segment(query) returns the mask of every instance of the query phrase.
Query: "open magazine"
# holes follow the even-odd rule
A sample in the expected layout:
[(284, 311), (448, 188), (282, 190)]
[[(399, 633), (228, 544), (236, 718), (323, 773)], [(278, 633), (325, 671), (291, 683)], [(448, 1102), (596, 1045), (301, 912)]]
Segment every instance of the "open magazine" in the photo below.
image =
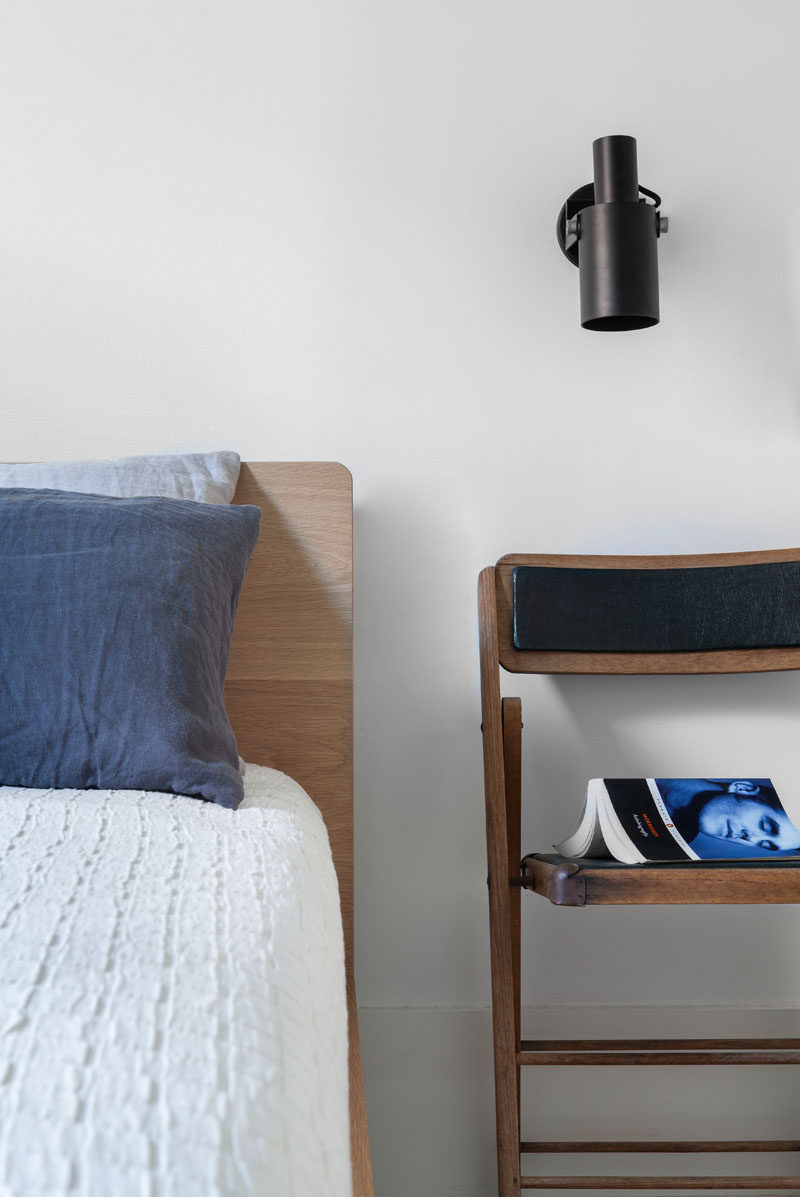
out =
[(558, 853), (566, 857), (611, 858), (630, 864), (689, 860), (800, 857), (800, 829), (791, 821), (770, 779), (762, 778), (658, 778), (612, 779), (595, 778), (589, 781), (585, 804), (576, 829), (569, 838), (555, 846)]

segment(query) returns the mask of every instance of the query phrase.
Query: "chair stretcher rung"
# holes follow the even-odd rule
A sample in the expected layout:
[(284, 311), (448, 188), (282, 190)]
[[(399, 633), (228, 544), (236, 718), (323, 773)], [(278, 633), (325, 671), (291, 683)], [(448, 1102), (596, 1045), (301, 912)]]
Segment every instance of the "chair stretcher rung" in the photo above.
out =
[(686, 1141), (532, 1141), (525, 1141), (520, 1144), (521, 1154), (628, 1153), (732, 1153), (755, 1152), (771, 1153), (800, 1151), (800, 1140), (708, 1141)]
[(730, 1051), (741, 1050), (800, 1051), (800, 1038), (726, 1039), (721, 1038), (673, 1039), (634, 1039), (548, 1040), (521, 1040), (522, 1051), (540, 1052), (545, 1051), (593, 1051), (642, 1051), (715, 1050)]
[(640, 1039), (624, 1040), (522, 1040), (518, 1059), (519, 1065), (568, 1066), (763, 1065), (800, 1065), (800, 1040), (796, 1039)]
[(800, 1052), (776, 1052), (768, 1051), (726, 1052), (722, 1051), (710, 1052), (641, 1052), (627, 1051), (623, 1052), (552, 1052), (518, 1053), (518, 1063), (522, 1066), (534, 1065), (541, 1066), (714, 1066), (800, 1065)]
[(522, 1189), (581, 1189), (652, 1190), (658, 1193), (668, 1190), (727, 1190), (792, 1191), (800, 1191), (800, 1177), (749, 1176), (745, 1177), (725, 1176), (636, 1177), (628, 1176), (522, 1176), (519, 1183)]

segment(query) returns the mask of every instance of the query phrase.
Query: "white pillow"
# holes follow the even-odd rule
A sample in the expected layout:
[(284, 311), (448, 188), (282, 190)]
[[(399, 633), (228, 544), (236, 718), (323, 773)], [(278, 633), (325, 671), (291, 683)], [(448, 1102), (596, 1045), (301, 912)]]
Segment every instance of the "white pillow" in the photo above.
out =
[(221, 505), (232, 502), (240, 468), (240, 457), (236, 452), (223, 451), (219, 452), (173, 455), (153, 455), (94, 461), (11, 464), (0, 465), (0, 487), (17, 487), (33, 489), (51, 489), (126, 498), (153, 496), (182, 499)]

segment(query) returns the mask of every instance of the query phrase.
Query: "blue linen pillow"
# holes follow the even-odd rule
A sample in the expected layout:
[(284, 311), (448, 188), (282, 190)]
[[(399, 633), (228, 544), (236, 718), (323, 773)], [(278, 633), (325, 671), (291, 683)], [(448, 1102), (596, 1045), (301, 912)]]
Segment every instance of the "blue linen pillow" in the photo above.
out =
[(261, 511), (255, 506), (212, 506), (192, 501), (157, 498), (114, 498), (59, 491), (0, 488), (0, 784), (44, 788), (148, 789), (190, 795), (235, 808), (244, 794), (235, 740), (224, 706), (223, 687), (238, 596), (259, 529)]

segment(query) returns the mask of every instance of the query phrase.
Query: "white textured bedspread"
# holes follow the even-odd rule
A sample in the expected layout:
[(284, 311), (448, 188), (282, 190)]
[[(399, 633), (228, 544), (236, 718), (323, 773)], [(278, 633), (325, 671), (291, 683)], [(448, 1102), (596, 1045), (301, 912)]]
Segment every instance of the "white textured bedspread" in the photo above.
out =
[(248, 765), (243, 805), (235, 812), (185, 797), (130, 791), (48, 791), (0, 787), (0, 1196), (80, 1195), (96, 1197), (350, 1197), (346, 1011), (342, 934), (337, 887), (324, 824), (314, 804), (297, 784), (274, 770)]

